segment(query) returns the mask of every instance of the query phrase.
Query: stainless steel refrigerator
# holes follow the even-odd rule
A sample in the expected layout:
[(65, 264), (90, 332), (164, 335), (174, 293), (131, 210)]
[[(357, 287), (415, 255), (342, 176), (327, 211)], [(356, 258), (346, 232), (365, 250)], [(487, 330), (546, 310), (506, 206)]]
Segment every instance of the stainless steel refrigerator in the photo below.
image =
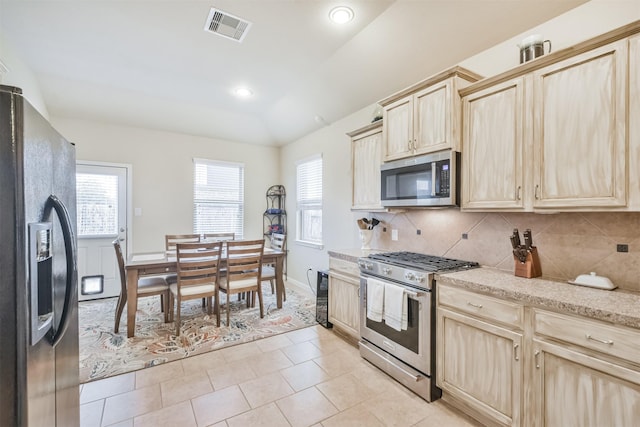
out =
[(20, 88), (0, 86), (0, 426), (57, 427), (79, 427), (79, 385), (76, 232), (75, 147), (61, 136), (23, 97)]

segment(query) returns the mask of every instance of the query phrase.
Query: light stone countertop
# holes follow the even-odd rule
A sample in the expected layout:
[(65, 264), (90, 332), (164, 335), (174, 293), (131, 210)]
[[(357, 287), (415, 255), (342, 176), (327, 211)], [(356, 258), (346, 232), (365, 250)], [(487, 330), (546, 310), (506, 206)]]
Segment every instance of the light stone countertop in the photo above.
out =
[(501, 298), (517, 301), (525, 304), (567, 313), (579, 315), (616, 324), (640, 329), (640, 295), (628, 292), (602, 290), (573, 285), (566, 283), (535, 278), (531, 279), (517, 277), (510, 273), (492, 268), (480, 268), (445, 274), (436, 274), (436, 282), (444, 283), (477, 292)]

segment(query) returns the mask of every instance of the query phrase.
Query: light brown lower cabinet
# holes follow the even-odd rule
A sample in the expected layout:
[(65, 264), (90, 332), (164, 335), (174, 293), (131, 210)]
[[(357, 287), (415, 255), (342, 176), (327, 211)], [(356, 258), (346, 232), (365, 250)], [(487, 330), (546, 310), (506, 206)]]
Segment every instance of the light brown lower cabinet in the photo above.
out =
[(636, 370), (573, 350), (563, 346), (534, 339), (535, 357), (535, 364), (533, 377), (534, 393), (537, 403), (535, 407), (534, 426), (556, 426), (560, 427), (571, 426), (589, 427), (616, 426), (638, 426), (640, 422), (640, 372)]
[(533, 353), (531, 372), (534, 417), (532, 425), (541, 426), (640, 426), (640, 333), (636, 330), (580, 317), (538, 309), (533, 309), (534, 332), (532, 349)]
[(359, 327), (360, 323), (359, 314), (359, 270), (357, 264), (339, 259), (330, 258), (329, 283), (329, 293), (328, 314), (329, 320), (332, 324), (353, 339), (358, 340), (360, 336)]
[(640, 330), (612, 324), (571, 314), (561, 313), (504, 300), (438, 283), (436, 383), (443, 391), (443, 399), (486, 425), (506, 426), (585, 427), (628, 427), (640, 425)]
[(445, 392), (463, 402), (470, 407), (503, 425), (520, 426), (521, 404), (522, 364), (521, 356), (522, 342), (522, 334), (458, 313), (440, 307), (437, 312), (437, 320), (439, 327), (439, 336), (437, 380), (439, 387)]

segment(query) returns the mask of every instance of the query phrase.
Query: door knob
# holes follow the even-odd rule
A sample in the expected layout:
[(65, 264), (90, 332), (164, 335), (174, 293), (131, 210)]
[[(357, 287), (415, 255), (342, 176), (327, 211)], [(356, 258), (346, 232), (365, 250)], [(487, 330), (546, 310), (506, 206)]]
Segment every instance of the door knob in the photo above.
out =
[(125, 231), (124, 227), (121, 227), (120, 230), (120, 232), (125, 232)]

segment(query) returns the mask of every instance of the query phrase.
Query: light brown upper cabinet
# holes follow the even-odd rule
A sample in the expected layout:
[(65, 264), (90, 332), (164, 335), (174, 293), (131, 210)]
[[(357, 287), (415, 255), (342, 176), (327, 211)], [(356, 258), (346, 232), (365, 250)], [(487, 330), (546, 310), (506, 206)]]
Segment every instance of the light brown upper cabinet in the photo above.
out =
[(463, 207), (470, 209), (523, 209), (524, 162), (524, 123), (526, 110), (524, 96), (524, 77), (519, 77), (471, 94), (463, 99), (463, 131), (462, 172), (463, 176), (462, 197)]
[(630, 88), (637, 84), (638, 63), (629, 54), (630, 50), (638, 52), (638, 38), (628, 38), (629, 34), (640, 31), (640, 23), (635, 23), (575, 46), (544, 56), (498, 76), (479, 82), (460, 91), (462, 98), (462, 209), (472, 211), (506, 210), (511, 211), (640, 210), (638, 180), (635, 176), (640, 161), (629, 154), (639, 155), (640, 134), (637, 130), (638, 109)]
[(458, 90), (481, 78), (477, 74), (459, 67), (455, 67), (420, 82), (378, 102), (383, 108), (383, 134), (384, 162), (445, 149), (452, 149), (459, 151), (460, 131), (459, 127), (460, 119), (460, 101)]
[(640, 211), (640, 94), (640, 34), (629, 38), (629, 112), (628, 135), (629, 143), (628, 147), (629, 163), (629, 209), (635, 211)]
[(382, 163), (382, 121), (378, 121), (352, 132), (348, 133), (351, 138), (352, 176), (352, 210), (365, 210), (369, 211), (382, 210), (381, 201), (381, 180), (380, 167)]
[(533, 126), (534, 156), (534, 208), (575, 207), (621, 207), (626, 205), (627, 181), (626, 117), (627, 83), (627, 39), (594, 50), (537, 70), (533, 74), (534, 122)]

